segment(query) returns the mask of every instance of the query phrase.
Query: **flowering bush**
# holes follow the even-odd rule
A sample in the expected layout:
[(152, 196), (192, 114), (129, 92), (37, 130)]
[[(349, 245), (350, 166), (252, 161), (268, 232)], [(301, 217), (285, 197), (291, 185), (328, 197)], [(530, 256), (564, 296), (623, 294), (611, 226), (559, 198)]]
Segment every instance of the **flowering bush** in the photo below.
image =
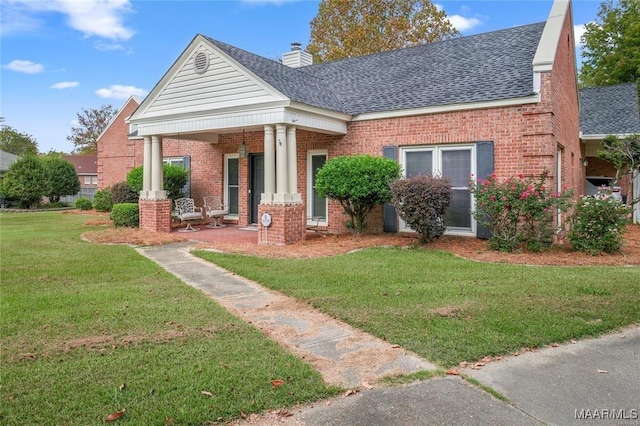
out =
[(537, 179), (525, 178), (521, 175), (514, 177), (502, 182), (498, 181), (493, 173), (488, 179), (470, 183), (471, 189), (476, 198), (476, 210), (474, 214), (476, 220), (487, 227), (492, 233), (489, 242), (491, 249), (505, 251), (511, 251), (523, 245), (530, 251), (539, 252), (553, 243), (554, 227), (554, 219), (558, 212), (568, 209), (571, 191), (565, 191), (561, 193), (553, 192), (545, 185), (549, 173), (545, 171)]
[(398, 180), (391, 183), (392, 202), (397, 209), (399, 216), (418, 234), (420, 242), (429, 243), (440, 237), (444, 232), (446, 228), (444, 220), (444, 215), (450, 204), (451, 196), (451, 184), (445, 178), (422, 175)]
[(626, 224), (626, 217), (630, 212), (630, 208), (624, 205), (609, 195), (605, 194), (591, 197), (584, 197), (577, 203), (571, 218), (571, 228), (567, 234), (574, 250), (586, 252), (593, 254), (606, 253), (615, 253), (620, 251), (623, 243), (622, 232)]

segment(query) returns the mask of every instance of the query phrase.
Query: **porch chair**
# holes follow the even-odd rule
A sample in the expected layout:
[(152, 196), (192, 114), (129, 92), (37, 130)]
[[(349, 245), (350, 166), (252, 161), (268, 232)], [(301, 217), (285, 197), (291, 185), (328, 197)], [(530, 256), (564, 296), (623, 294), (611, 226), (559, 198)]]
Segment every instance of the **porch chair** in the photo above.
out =
[(204, 206), (206, 213), (208, 217), (212, 218), (213, 222), (207, 225), (208, 228), (221, 228), (227, 226), (219, 222), (225, 215), (229, 214), (229, 208), (225, 206), (220, 196), (204, 196)]
[(196, 207), (193, 198), (180, 198), (175, 200), (175, 204), (178, 215), (177, 216), (181, 222), (186, 222), (187, 224), (186, 228), (182, 229), (178, 229), (178, 232), (190, 232), (199, 231), (199, 228), (193, 228), (191, 222), (196, 220), (200, 220), (204, 219), (202, 207)]

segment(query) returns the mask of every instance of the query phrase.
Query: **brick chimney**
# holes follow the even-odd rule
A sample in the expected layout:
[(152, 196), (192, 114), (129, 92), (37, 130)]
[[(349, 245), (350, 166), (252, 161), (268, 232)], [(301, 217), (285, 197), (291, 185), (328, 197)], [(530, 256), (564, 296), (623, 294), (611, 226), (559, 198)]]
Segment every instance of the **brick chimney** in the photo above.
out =
[(312, 55), (305, 51), (301, 50), (301, 43), (297, 42), (293, 42), (291, 45), (291, 51), (287, 52), (282, 55), (282, 63), (287, 66), (294, 68), (310, 65), (312, 65), (313, 61)]

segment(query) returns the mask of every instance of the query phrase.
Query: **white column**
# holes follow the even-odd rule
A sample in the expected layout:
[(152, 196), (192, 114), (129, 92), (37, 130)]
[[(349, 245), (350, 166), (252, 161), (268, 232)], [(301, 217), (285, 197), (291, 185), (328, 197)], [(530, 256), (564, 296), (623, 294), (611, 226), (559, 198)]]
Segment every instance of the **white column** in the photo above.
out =
[(276, 170), (276, 193), (274, 196), (274, 202), (279, 203), (285, 203), (290, 201), (288, 190), (287, 158), (287, 149), (286, 126), (283, 124), (276, 124), (276, 161), (277, 165)]
[(146, 199), (149, 197), (149, 193), (151, 190), (151, 172), (152, 168), (151, 137), (145, 135), (144, 139), (143, 176), (143, 186), (140, 195), (141, 198)]
[(166, 199), (166, 191), (163, 190), (163, 183), (162, 140), (157, 136), (151, 136), (151, 188), (150, 199), (159, 200)]
[(270, 204), (273, 200), (273, 196), (275, 192), (275, 173), (276, 169), (275, 162), (275, 149), (274, 130), (273, 126), (265, 125), (264, 128), (264, 191), (261, 195), (261, 203), (266, 204)]
[(297, 184), (298, 175), (297, 174), (297, 152), (296, 129), (293, 125), (287, 128), (287, 144), (288, 188), (288, 192), (293, 202), (301, 202), (301, 196), (298, 191)]

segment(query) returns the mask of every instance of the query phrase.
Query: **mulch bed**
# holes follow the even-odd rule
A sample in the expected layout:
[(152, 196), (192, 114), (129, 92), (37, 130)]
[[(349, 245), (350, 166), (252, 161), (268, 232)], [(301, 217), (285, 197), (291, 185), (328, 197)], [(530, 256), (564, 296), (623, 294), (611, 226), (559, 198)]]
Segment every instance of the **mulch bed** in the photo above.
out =
[[(625, 243), (622, 253), (614, 255), (591, 255), (584, 253), (572, 252), (568, 244), (562, 244), (542, 253), (506, 253), (489, 250), (486, 241), (465, 237), (445, 236), (425, 247), (450, 252), (461, 257), (483, 262), (524, 264), (529, 265), (558, 265), (562, 266), (599, 265), (640, 265), (640, 225), (628, 225), (624, 235)], [(227, 253), (235, 253), (266, 257), (285, 258), (304, 258), (323, 257), (347, 253), (351, 251), (374, 246), (395, 246), (406, 247), (419, 245), (415, 238), (387, 234), (379, 235), (365, 235), (309, 233), (306, 240), (288, 246), (275, 246), (246, 243), (197, 243), (196, 248), (217, 250)], [(189, 238), (177, 233), (164, 234), (129, 228), (114, 228), (107, 214), (101, 214), (93, 211), (85, 212), (74, 210), (62, 214), (86, 214), (91, 216), (86, 225), (103, 225), (106, 229), (84, 233), (83, 238), (97, 243), (126, 244), (141, 246), (150, 246), (185, 241)]]

